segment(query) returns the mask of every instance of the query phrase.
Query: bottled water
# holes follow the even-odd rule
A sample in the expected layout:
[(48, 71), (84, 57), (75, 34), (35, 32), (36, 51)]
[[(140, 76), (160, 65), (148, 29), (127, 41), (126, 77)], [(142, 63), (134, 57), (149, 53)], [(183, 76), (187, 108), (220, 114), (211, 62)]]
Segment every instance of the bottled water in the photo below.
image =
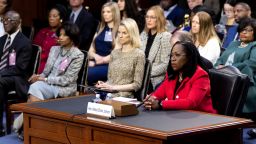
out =
[(106, 100), (112, 99), (112, 94), (111, 93), (107, 93), (106, 98)]
[(100, 94), (96, 94), (96, 98), (92, 100), (94, 101), (93, 102), (97, 103), (98, 102), (102, 101), (100, 97)]

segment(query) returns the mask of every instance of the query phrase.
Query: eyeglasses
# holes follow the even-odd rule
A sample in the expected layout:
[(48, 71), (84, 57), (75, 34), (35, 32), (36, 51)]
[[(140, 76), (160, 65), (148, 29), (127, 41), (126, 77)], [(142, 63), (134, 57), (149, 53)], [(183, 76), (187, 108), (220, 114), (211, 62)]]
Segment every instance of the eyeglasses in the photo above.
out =
[(248, 32), (253, 32), (253, 29), (249, 29), (243, 28), (245, 29), (242, 29), (241, 33), (243, 32), (250, 33)]
[(156, 20), (156, 17), (154, 16), (150, 16), (146, 15), (145, 18), (145, 19)]
[(1, 21), (3, 23), (8, 22), (17, 21), (15, 19), (7, 18), (2, 18)]

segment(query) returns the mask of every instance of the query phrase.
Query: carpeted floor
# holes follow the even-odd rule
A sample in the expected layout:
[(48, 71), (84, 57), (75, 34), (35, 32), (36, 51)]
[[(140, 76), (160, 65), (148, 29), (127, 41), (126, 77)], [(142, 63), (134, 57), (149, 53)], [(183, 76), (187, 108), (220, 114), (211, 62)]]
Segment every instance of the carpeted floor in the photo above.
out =
[[(24, 142), (19, 139), (18, 138), (17, 134), (13, 132), (14, 133), (12, 133), (9, 135), (3, 136), (5, 137), (0, 137), (0, 144), (24, 144), (22, 143)], [(5, 119), (4, 120), (4, 126), (5, 124)], [(5, 114), (4, 113), (4, 118), (5, 118)], [(15, 113), (15, 117), (19, 114), (16, 115)]]
[(0, 137), (0, 144), (23, 144), (23, 141), (19, 140), (16, 134), (14, 133), (12, 133), (12, 134), (4, 136), (5, 137)]

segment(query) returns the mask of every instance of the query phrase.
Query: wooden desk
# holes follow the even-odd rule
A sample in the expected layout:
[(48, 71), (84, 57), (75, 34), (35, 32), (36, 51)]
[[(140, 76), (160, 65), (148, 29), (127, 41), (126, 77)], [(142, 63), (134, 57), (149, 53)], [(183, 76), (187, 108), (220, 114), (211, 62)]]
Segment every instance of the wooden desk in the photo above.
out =
[(168, 144), (180, 144), (184, 143), (189, 144), (242, 144), (242, 130), (241, 128), (252, 124), (252, 121), (245, 119), (236, 118), (191, 111), (146, 111), (141, 108), (139, 115), (126, 117), (118, 117), (115, 119), (110, 120), (102, 119), (86, 116), (86, 112), (87, 102), (92, 100), (93, 97), (84, 96), (71, 98), (55, 100), (51, 101), (34, 103), (28, 103), (12, 105), (12, 110), (19, 110), (24, 112), (24, 144), (59, 144), (68, 143), (67, 135), (72, 144)]

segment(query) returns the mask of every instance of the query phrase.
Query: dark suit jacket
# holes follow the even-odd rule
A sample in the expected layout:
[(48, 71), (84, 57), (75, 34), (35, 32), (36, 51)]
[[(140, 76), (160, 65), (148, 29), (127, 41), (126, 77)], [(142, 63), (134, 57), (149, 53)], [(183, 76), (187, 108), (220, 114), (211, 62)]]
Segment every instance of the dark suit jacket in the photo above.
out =
[[(25, 36), (20, 32), (18, 32), (11, 45), (9, 51), (15, 50), (16, 52), (16, 65), (14, 66), (10, 66), (8, 65), (7, 67), (0, 71), (0, 75), (2, 78), (7, 77), (13, 77), (14, 79), (15, 86), (14, 87), (16, 91), (19, 96), (26, 96), (26, 95), (29, 85), (27, 81), (28, 76), (29, 78), (27, 71), (28, 71), (28, 67), (31, 57), (32, 48), (31, 45), (31, 41)], [(3, 35), (5, 36), (0, 37), (0, 57), (2, 56), (3, 52), (3, 48), (5, 44), (7, 37), (7, 35)]]
[(80, 30), (80, 44), (79, 48), (82, 50), (84, 50), (88, 51), (94, 34), (97, 26), (96, 21), (91, 14), (87, 12), (83, 7), (79, 14), (75, 22), (75, 24), (77, 24)]
[(177, 27), (181, 25), (184, 21), (185, 10), (182, 8), (178, 6), (176, 6), (173, 10), (166, 18), (167, 20), (171, 20), (174, 26)]
[[(0, 70), (0, 74), (2, 77), (7, 76), (19, 76), (26, 77), (28, 76), (27, 73), (29, 62), (30, 61), (32, 48), (31, 47), (31, 41), (25, 36), (20, 32), (18, 32), (12, 43), (9, 50), (10, 52), (14, 49), (16, 52), (16, 65), (14, 66), (9, 66), (9, 65), (4, 69), (1, 72)], [(3, 52), (3, 48), (5, 44), (7, 37), (7, 35), (2, 36), (4, 37), (0, 37), (0, 57), (2, 57)]]

